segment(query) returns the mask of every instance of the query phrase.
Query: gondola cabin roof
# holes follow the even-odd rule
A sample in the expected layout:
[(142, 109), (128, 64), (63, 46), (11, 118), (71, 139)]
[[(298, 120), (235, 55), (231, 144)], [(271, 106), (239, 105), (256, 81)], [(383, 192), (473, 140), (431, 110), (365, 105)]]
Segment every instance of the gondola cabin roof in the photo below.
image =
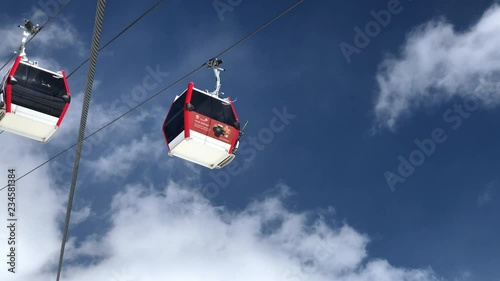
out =
[(231, 101), (210, 94), (194, 87), (194, 83), (189, 83), (188, 88), (180, 95), (175, 97), (163, 124), (163, 131), (169, 151), (169, 156), (175, 156), (199, 165), (212, 169), (222, 168), (231, 162), (235, 157), (234, 153), (237, 147), (239, 139), (239, 121)]
[(66, 77), (64, 71), (57, 72), (42, 68), (35, 63), (23, 61), (21, 56), (18, 56), (9, 73), (5, 76), (1, 86), (0, 113), (0, 130), (4, 130), (18, 135), (42, 142), (48, 142), (58, 129), (62, 122), (70, 103), (70, 93)]

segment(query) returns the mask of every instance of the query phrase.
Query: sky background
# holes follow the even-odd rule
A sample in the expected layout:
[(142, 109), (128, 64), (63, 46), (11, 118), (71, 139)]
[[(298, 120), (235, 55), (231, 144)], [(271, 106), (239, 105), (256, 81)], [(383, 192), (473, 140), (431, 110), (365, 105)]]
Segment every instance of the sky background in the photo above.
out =
[[(233, 99), (240, 120), (250, 120), (237, 158), (226, 169), (212, 171), (168, 156), (161, 126), (175, 95), (183, 92), (191, 80), (198, 89), (214, 89), (213, 71), (204, 68), (165, 91), (85, 142), (77, 185), (62, 280), (74, 281), (229, 280), (359, 281), (364, 280), (466, 280), (497, 281), (500, 277), (499, 171), (500, 79), (500, 7), (489, 1), (376, 1), (307, 1), (221, 57), (227, 72), (222, 73), (222, 91)], [(294, 1), (235, 1), (232, 10), (218, 13), (212, 1), (176, 1), (166, 1), (99, 54), (87, 131), (91, 133), (176, 81), (290, 6)], [(0, 280), (48, 280), (55, 279), (75, 150), (71, 149), (17, 182), (18, 217), (16, 274), (7, 271), (6, 227), (0, 233)], [(96, 5), (95, 1), (73, 1), (27, 46), (28, 57), (46, 68), (70, 72), (89, 56)], [(61, 128), (48, 144), (41, 144), (6, 132), (0, 135), (0, 168), (7, 184), (7, 168), (15, 168), (18, 178), (77, 141), (88, 64), (68, 79), (73, 99)], [(59, 5), (56, 1), (21, 1), (12, 2), (0, 11), (0, 61), (2, 66), (18, 47), (23, 32), (17, 27), (27, 17), (42, 25)], [(127, 0), (107, 2), (101, 46), (156, 2)], [(356, 26), (363, 30), (374, 18), (372, 13), (394, 6), (400, 7), (365, 46), (356, 45)], [(399, 165), (419, 153), (416, 142), (431, 138), (440, 130), (445, 136), (409, 175)], [(6, 224), (7, 192), (0, 192), (0, 221)], [(346, 57), (340, 46), (349, 44), (358, 51)], [(283, 122), (279, 117), (285, 112), (293, 116)], [(387, 180), (388, 173), (401, 180)]]

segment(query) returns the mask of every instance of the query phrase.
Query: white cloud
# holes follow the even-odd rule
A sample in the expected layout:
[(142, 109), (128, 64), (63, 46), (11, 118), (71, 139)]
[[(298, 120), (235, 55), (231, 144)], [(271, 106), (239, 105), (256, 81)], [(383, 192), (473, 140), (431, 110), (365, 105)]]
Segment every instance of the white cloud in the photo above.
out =
[(455, 278), (454, 281), (459, 281), (474, 280), (472, 279), (473, 275), (472, 272), (466, 270), (462, 272), (461, 272), (458, 277)]
[[(166, 114), (163, 108), (159, 106), (155, 106), (148, 110), (134, 111), (118, 120), (95, 135), (87, 139), (86, 142), (92, 143), (95, 148), (112, 137), (114, 144), (117, 141), (123, 141), (127, 143), (134, 138), (143, 134), (145, 128), (152, 126), (158, 128), (158, 122), (162, 121)], [(87, 136), (108, 124), (115, 119), (131, 109), (119, 98), (114, 99), (109, 102), (99, 103), (95, 102), (95, 97), (104, 92), (99, 89), (100, 82), (98, 79), (93, 88), (93, 96), (87, 118), (86, 131)], [(72, 92), (72, 100), (61, 127), (50, 143), (59, 146), (69, 146), (76, 143), (78, 135), (82, 108), (84, 96), (84, 92)], [(114, 106), (115, 102), (120, 102), (118, 106)]]
[(477, 199), (478, 206), (482, 207), (493, 199), (493, 192), (496, 186), (496, 182), (491, 182), (486, 185), (486, 186), (480, 193)]
[(92, 168), (95, 177), (94, 180), (101, 181), (109, 180), (112, 177), (122, 178), (129, 175), (134, 168), (138, 171), (142, 170), (140, 166), (153, 162), (159, 162), (160, 157), (166, 157), (161, 153), (166, 145), (163, 139), (156, 136), (161, 134), (159, 134), (155, 134), (151, 137), (143, 134), (142, 138), (130, 138), (126, 144), (122, 145), (113, 145), (108, 153), (101, 154), (96, 160), (83, 160), (83, 163)]
[[(58, 15), (57, 21), (55, 20), (52, 21), (43, 28), (36, 36), (33, 40), (34, 45), (36, 39), (36, 44), (38, 44), (42, 47), (47, 47), (53, 50), (55, 49), (72, 48), (80, 55), (87, 55), (88, 52), (85, 52), (83, 41), (81, 40), (81, 36), (75, 26), (67, 19)], [(36, 10), (34, 18), (40, 13), (40, 10)]]
[[(117, 277), (129, 277), (131, 281), (166, 280), (311, 280), (347, 280), (352, 281), (367, 280), (437, 280), (430, 270), (409, 270), (392, 267), (388, 262), (381, 260), (368, 261), (365, 265), (367, 237), (346, 225), (334, 229), (321, 220), (310, 223), (305, 213), (293, 213), (283, 207), (281, 196), (267, 198), (259, 202), (255, 202), (241, 212), (231, 212), (213, 206), (198, 193), (188, 188), (171, 183), (162, 194), (144, 186), (129, 186), (121, 193), (116, 195), (111, 205), (113, 227), (103, 236), (92, 235), (78, 248), (70, 247), (67, 257), (77, 260), (87, 255), (105, 258), (86, 266), (66, 262), (64, 279), (69, 281), (90, 280), (112, 280)], [(266, 224), (277, 219), (282, 220), (269, 233), (263, 234), (260, 229)], [(42, 276), (30, 280), (42, 280)], [(8, 280), (22, 280), (16, 278)]]
[(87, 219), (91, 214), (91, 208), (90, 206), (86, 206), (78, 210), (72, 210), (71, 215), (71, 223), (74, 224), (79, 224)]
[[(377, 77), (379, 88), (379, 95), (374, 108), (379, 126), (394, 129), (401, 117), (410, 115), (420, 107), (435, 105), (446, 101), (455, 96), (473, 95), (483, 101), (485, 106), (491, 107), (496, 106), (500, 103), (500, 78), (500, 39), (497, 35), (500, 25), (500, 9), (499, 5), (493, 5), (481, 18), (477, 23), (466, 30), (461, 32), (455, 31), (453, 26), (441, 19), (433, 21), (419, 27), (411, 33), (402, 49), (401, 57), (388, 57), (382, 62)], [(489, 89), (484, 88), (486, 84), (490, 84)]]
[(480, 207), (481, 206), (485, 205), (487, 202), (491, 201), (492, 197), (491, 190), (487, 189), (486, 189), (479, 195), (477, 200)]
[[(283, 202), (290, 193), (287, 187), (276, 195), (254, 202), (241, 212), (233, 212), (213, 205), (191, 187), (179, 186), (171, 182), (161, 193), (150, 186), (127, 186), (124, 191), (116, 195), (110, 205), (112, 227), (103, 236), (93, 234), (78, 242), (72, 237), (67, 246), (64, 280), (75, 281), (92, 279), (98, 281), (129, 277), (131, 281), (168, 280), (297, 280), (298, 276), (304, 280), (435, 280), (431, 271), (398, 269), (391, 266), (385, 261), (376, 260), (365, 263), (368, 238), (347, 225), (334, 228), (326, 224), (323, 218), (311, 223), (306, 213), (294, 213), (283, 207)], [(17, 274), (7, 273), (4, 263), (0, 271), (0, 280), (46, 280), (54, 277), (54, 272), (49, 269), (57, 263), (61, 237), (60, 224), (64, 218), (66, 194), (58, 191), (44, 167), (18, 183), (19, 215), (20, 220), (17, 236), (19, 248)], [(1, 155), (12, 155), (12, 161), (0, 163), (0, 169), (5, 170), (11, 166), (23, 167), (28, 163), (39, 163), (46, 155), (37, 154), (39, 143), (13, 141), (14, 136), (8, 136), (0, 150)], [(3, 190), (1, 209), (6, 209), (6, 194)], [(83, 208), (81, 217), (87, 217), (90, 208)], [(83, 258), (94, 260), (90, 264), (78, 262)], [(0, 241), (5, 241), (5, 232), (1, 232)], [(0, 220), (5, 221), (5, 212), (1, 212)], [(5, 243), (0, 248), (4, 253), (7, 249)], [(267, 226), (266, 233), (260, 230)], [(19, 168), (18, 175), (24, 172)]]
[[(52, 21), (43, 28), (31, 41), (26, 47), (26, 52), (31, 60), (30, 54), (34, 52), (40, 57), (44, 57), (43, 53), (54, 50), (71, 48), (81, 56), (84, 52), (84, 44), (79, 33), (73, 24), (63, 16), (58, 16), (57, 19)], [(25, 24), (22, 22), (11, 22), (3, 24), (3, 28), (0, 28), (0, 35), (3, 39), (0, 48), (0, 55), (10, 58), (11, 54), (18, 50), (23, 36), (23, 30), (17, 26)], [(37, 18), (43, 12), (39, 10), (34, 10), (32, 18)], [(41, 25), (43, 23), (37, 23)]]
[(18, 50), (21, 42), (22, 36), (22, 30), (19, 28), (15, 28), (15, 26), (13, 27), (8, 27), (0, 28), (0, 35), (3, 39), (1, 44), (0, 45), (0, 53), (2, 56), (2, 58), (10, 58), (13, 54), (14, 56), (14, 52)]

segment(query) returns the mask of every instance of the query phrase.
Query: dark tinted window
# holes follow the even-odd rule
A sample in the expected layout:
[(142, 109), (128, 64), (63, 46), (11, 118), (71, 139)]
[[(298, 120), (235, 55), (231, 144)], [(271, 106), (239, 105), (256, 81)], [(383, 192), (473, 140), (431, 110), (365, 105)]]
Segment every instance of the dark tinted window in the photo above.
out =
[(191, 99), (191, 103), (194, 107), (196, 112), (204, 115), (208, 117), (231, 126), (233, 126), (236, 121), (236, 118), (232, 110), (231, 105), (225, 103), (217, 99), (205, 94), (201, 93), (197, 91), (193, 90), (192, 98)]
[(63, 78), (57, 78), (52, 74), (36, 68), (20, 63), (14, 75), (17, 82), (16, 84), (12, 85), (12, 103), (21, 106), (34, 110), (38, 112), (56, 117), (60, 117), (65, 106), (66, 106), (66, 102), (62, 99), (62, 95), (67, 94)]
[(167, 116), (165, 124), (163, 126), (163, 131), (167, 138), (167, 142), (169, 143), (179, 135), (184, 129), (184, 117), (183, 110), (186, 97), (186, 93), (184, 93), (173, 103), (169, 112)]
[(17, 68), (14, 76), (18, 82), (17, 85), (28, 88), (38, 93), (54, 97), (61, 97), (67, 93), (63, 78), (54, 77), (54, 75), (34, 67), (33, 67), (20, 63)]

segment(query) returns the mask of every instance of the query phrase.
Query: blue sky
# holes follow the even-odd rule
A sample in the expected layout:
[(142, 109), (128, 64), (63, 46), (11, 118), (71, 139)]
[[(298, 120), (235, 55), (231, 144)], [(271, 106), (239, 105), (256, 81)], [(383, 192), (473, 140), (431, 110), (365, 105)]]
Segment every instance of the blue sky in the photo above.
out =
[[(160, 127), (175, 95), (181, 93), (192, 80), (199, 89), (215, 88), (213, 73), (206, 68), (185, 79), (87, 141), (80, 169), (64, 272), (64, 280), (96, 280), (143, 281), (166, 277), (175, 280), (499, 280), (499, 180), (498, 146), (500, 43), (496, 33), (500, 25), (500, 8), (490, 1), (392, 1), (307, 1), (223, 56), (222, 91), (233, 99), (240, 120), (250, 120), (239, 155), (228, 169), (211, 171), (168, 156)], [(89, 134), (193, 70), (295, 2), (241, 1), (230, 11), (219, 14), (211, 1), (167, 1), (99, 54), (91, 109), (87, 126)], [(18, 182), (19, 215), (22, 219), (19, 231), (19, 273), (8, 273), (5, 264), (0, 267), (0, 280), (38, 280), (56, 278), (52, 268), (57, 262), (74, 154), (74, 148)], [(88, 56), (96, 6), (94, 2), (73, 0), (27, 47), (28, 56), (44, 66), (72, 71)], [(76, 142), (87, 71), (87, 64), (69, 79), (73, 101), (64, 124), (50, 143), (44, 145), (7, 133), (0, 135), (0, 170), (15, 167), (19, 176)], [(0, 11), (0, 36), (7, 38), (0, 48), (2, 65), (17, 47), (21, 31), (15, 28), (25, 18), (46, 20), (47, 2), (18, 1)], [(149, 1), (107, 2), (101, 46), (155, 2)], [(386, 25), (372, 36), (368, 44), (347, 59), (340, 46), (344, 43), (355, 47), (356, 26), (363, 30), (374, 19), (370, 11), (377, 12), (399, 6)], [(424, 159), (407, 178), (399, 172), (400, 158), (417, 161), (419, 153)], [(433, 138), (442, 139), (428, 155), (423, 154), (415, 142)], [(389, 172), (406, 179), (391, 186), (384, 175)], [(285, 123), (275, 123), (277, 112), (293, 114)], [(142, 81), (154, 71), (155, 75), (146, 88)], [(260, 147), (249, 143), (251, 137), (259, 139)], [(273, 135), (266, 143), (266, 134), (274, 127)], [(316, 263), (308, 269), (304, 269), (310, 260)], [(0, 241), (5, 241), (6, 233), (0, 232)], [(455, 110), (462, 104), (463, 116)], [(2, 242), (0, 250), (6, 252), (6, 244)]]

